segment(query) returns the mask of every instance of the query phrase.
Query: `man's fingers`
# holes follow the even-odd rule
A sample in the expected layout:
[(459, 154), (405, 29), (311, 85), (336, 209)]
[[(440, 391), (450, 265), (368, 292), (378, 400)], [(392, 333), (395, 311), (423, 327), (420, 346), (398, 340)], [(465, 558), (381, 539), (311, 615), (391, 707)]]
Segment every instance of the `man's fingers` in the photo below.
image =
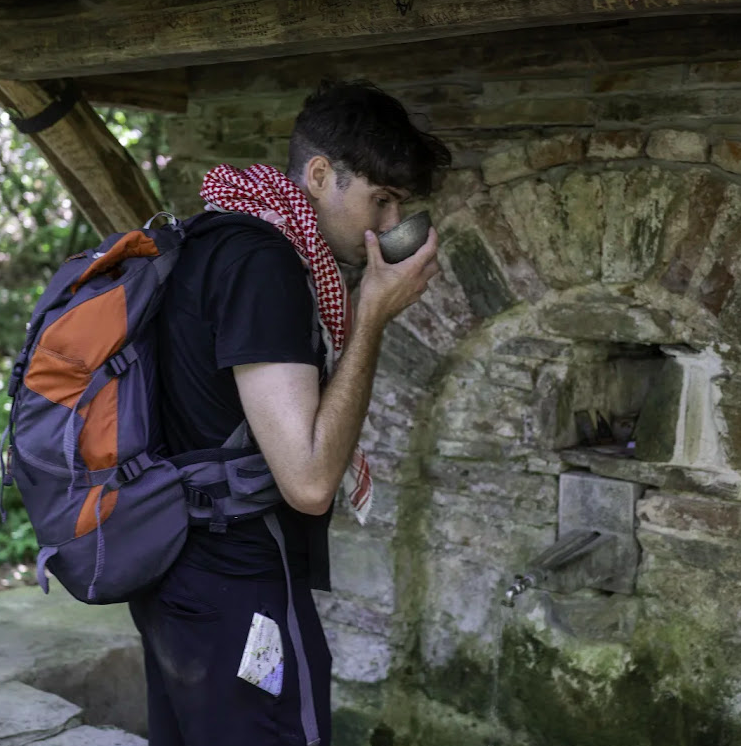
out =
[(365, 244), (367, 252), (367, 263), (371, 266), (376, 266), (385, 262), (381, 253), (377, 235), (372, 230), (366, 230), (364, 235), (365, 239)]
[(437, 258), (438, 257), (433, 257), (425, 266), (424, 271), (430, 278), (441, 271), (441, 267)]

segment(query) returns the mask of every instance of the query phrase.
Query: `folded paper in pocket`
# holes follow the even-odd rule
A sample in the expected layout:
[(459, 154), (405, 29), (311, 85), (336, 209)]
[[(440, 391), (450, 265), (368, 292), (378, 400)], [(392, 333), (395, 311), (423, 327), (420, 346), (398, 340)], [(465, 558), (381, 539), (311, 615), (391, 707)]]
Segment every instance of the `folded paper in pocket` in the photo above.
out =
[(250, 629), (237, 675), (246, 681), (276, 696), (280, 694), (282, 690), (284, 663), (283, 649), (281, 635), (278, 625), (274, 620), (259, 613), (254, 613)]

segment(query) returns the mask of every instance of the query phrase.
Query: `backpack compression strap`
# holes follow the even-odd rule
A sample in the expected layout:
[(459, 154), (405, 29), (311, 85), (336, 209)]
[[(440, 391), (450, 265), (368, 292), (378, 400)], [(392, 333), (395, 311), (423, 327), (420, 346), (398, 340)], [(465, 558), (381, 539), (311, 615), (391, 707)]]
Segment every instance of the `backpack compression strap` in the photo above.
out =
[(320, 742), (316, 717), (310, 673), (293, 600), (292, 588), (285, 544), (284, 536), (275, 513), (270, 513), (263, 516), (266, 525), (279, 547), (287, 583), (287, 622), (289, 635), (296, 655), (298, 669), (301, 719), (307, 746), (319, 746)]

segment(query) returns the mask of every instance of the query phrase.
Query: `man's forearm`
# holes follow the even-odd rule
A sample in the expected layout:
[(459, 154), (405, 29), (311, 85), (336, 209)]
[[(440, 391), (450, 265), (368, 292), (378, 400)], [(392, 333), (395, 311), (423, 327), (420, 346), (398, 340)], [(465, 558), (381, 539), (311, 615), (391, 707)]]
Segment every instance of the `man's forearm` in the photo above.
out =
[(322, 472), (321, 482), (326, 492), (326, 508), (337, 490), (358, 441), (364, 420), (368, 410), (374, 377), (383, 334), (384, 324), (382, 319), (372, 315), (359, 312), (351, 337), (347, 342), (337, 368), (322, 394), (315, 421), (313, 443), (313, 459)]

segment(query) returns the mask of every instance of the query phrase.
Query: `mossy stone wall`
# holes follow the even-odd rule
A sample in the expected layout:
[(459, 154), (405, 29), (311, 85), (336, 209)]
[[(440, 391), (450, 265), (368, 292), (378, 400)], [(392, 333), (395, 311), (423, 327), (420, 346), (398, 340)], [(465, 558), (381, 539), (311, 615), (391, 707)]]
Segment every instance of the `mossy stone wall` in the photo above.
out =
[[(180, 214), (198, 210), (200, 178), (221, 160), (241, 167), (260, 160), (284, 167), (291, 122), (306, 95), (324, 74), (371, 78), (402, 100), (420, 123), (446, 139), (454, 153), (454, 166), (429, 204), (441, 235), (441, 273), (423, 299), (387, 328), (370, 414), (363, 435), (377, 481), (374, 514), (363, 530), (340, 505), (333, 524), (334, 594), (317, 596), (334, 657), (335, 745), (345, 746), (715, 746), (741, 743), (741, 652), (738, 639), (741, 591), (741, 439), (739, 238), (741, 229), (741, 54), (729, 49), (733, 20), (704, 18), (684, 30), (652, 23), (522, 31), (335, 54), (193, 70), (189, 112), (169, 122), (172, 161), (166, 170), (167, 196)], [(628, 596), (585, 590), (566, 596), (530, 590), (509, 610), (499, 604), (514, 575), (556, 538), (559, 474), (575, 468), (645, 486), (637, 508), (637, 535), (642, 551), (635, 594)], [(574, 411), (585, 408), (627, 409), (654, 367), (634, 361), (655, 359), (667, 345), (699, 353), (709, 365), (699, 408), (711, 417), (716, 452), (701, 462), (674, 462), (669, 442), (638, 461), (575, 450)], [(670, 437), (677, 437), (682, 379), (665, 396)]]

